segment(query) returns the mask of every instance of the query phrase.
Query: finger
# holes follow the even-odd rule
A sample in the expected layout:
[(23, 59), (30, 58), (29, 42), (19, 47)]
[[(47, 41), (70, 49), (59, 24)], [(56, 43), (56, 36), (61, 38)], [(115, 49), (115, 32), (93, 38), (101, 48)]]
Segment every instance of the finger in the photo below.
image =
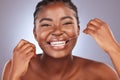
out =
[(101, 26), (98, 28), (107, 27), (108, 29), (108, 24), (107, 24), (103, 21), (97, 18), (95, 18), (95, 21), (99, 22), (100, 24), (101, 22)]
[(27, 60), (28, 59), (32, 59), (31, 58), (35, 57), (34, 52), (28, 52), (30, 53), (26, 55)]
[(23, 39), (18, 43), (19, 44), (15, 47), (18, 49), (20, 48), (25, 44), (29, 42)]
[(34, 57), (38, 56), (36, 54), (36, 46), (34, 44), (30, 44), (33, 46), (34, 50)]
[(99, 29), (99, 28), (91, 24), (89, 24), (88, 26), (87, 24), (87, 29), (88, 29), (95, 31)]
[(29, 46), (32, 47), (34, 52), (36, 52), (36, 46), (34, 44), (30, 43), (29, 42)]
[(27, 43), (23, 45), (20, 49), (22, 51), (23, 51), (28, 47), (34, 47), (29, 43)]
[(31, 52), (34, 52), (34, 56), (36, 57), (36, 48), (34, 44), (30, 44), (30, 43), (24, 47), (22, 51), (23, 53), (28, 54)]
[(27, 47), (23, 52), (23, 53), (28, 54), (31, 52), (35, 52), (34, 51), (33, 47)]
[(35, 45), (31, 43), (32, 47), (33, 47), (34, 57), (38, 56), (36, 54), (36, 46)]
[(87, 28), (87, 30), (86, 28), (83, 32), (86, 34), (92, 35), (96, 32), (95, 31)]
[(35, 45), (31, 43), (31, 44), (35, 51), (36, 51), (36, 46)]
[(93, 19), (89, 21), (87, 25), (88, 27), (88, 25), (92, 25), (98, 27), (98, 29), (101, 25), (101, 23), (97, 22), (97, 21)]
[(103, 21), (97, 18), (94, 19), (94, 20), (100, 23), (105, 23)]

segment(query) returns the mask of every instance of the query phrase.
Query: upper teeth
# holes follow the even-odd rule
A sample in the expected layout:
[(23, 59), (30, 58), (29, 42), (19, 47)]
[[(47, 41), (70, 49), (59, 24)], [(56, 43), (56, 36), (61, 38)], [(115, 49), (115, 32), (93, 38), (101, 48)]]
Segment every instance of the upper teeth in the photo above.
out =
[(51, 42), (50, 44), (53, 46), (61, 46), (65, 45), (66, 41), (59, 41), (57, 42)]

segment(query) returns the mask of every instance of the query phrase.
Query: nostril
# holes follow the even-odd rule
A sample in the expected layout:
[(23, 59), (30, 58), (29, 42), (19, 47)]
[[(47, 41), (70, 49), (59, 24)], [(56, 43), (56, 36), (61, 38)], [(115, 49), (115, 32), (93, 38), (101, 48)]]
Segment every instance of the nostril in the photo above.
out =
[(62, 33), (53, 33), (52, 35), (56, 36), (60, 36), (64, 34)]
[(64, 34), (64, 32), (60, 30), (56, 30), (51, 34), (55, 36), (60, 36)]

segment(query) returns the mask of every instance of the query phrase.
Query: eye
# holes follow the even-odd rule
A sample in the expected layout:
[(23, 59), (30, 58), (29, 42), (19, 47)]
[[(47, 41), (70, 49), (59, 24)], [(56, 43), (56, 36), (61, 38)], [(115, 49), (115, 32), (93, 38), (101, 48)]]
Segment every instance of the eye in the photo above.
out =
[(41, 27), (48, 27), (52, 25), (49, 24), (42, 24)]
[(67, 25), (74, 24), (72, 22), (66, 22), (62, 25)]

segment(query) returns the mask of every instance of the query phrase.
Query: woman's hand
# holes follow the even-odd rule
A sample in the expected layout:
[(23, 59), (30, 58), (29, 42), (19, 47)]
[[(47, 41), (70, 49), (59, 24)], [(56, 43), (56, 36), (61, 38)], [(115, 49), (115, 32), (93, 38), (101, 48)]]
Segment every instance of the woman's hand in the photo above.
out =
[(120, 78), (120, 46), (114, 38), (111, 31), (110, 30), (109, 26), (104, 22), (99, 19), (96, 18), (90, 21), (89, 22), (87, 25), (87, 27), (83, 32), (92, 36), (101, 48), (110, 56), (114, 66), (115, 66), (115, 68), (118, 73), (118, 74)]
[(21, 79), (19, 78), (23, 76), (24, 76), (27, 71), (29, 64), (29, 63), (31, 59), (32, 58), (36, 56), (35, 51), (36, 53), (36, 49), (35, 46), (31, 43), (27, 41), (22, 39), (15, 48), (13, 52), (13, 55), (11, 69), (10, 76), (9, 77), (15, 80)]
[(87, 25), (87, 27), (83, 32), (92, 36), (101, 48), (106, 52), (108, 52), (114, 49), (118, 44), (115, 40), (110, 29), (109, 30), (109, 26), (104, 22), (97, 18), (96, 18), (94, 19), (93, 19), (90, 21), (89, 22)]

